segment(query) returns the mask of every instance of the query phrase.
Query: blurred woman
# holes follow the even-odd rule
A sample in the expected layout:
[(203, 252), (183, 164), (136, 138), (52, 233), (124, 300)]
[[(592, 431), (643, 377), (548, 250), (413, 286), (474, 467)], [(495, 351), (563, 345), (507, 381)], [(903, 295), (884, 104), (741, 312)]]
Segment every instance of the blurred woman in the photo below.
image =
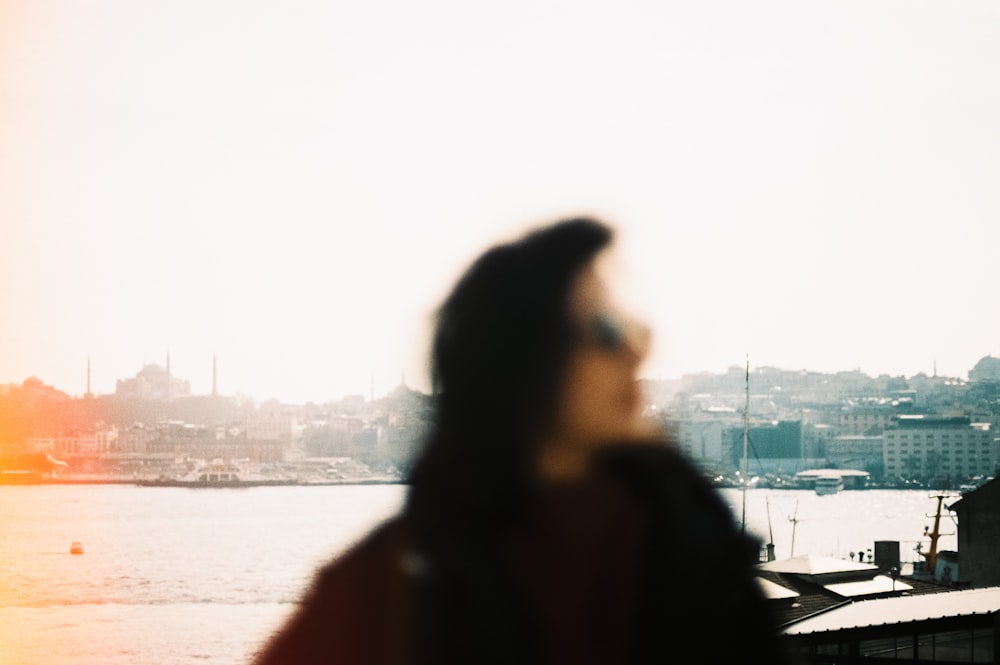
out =
[(438, 311), (431, 361), (435, 406), (431, 431), (410, 473), (408, 495), (402, 511), (320, 571), (298, 610), (258, 655), (257, 665), (301, 663), (659, 663), (693, 652), (698, 660), (731, 663), (786, 663), (776, 629), (753, 575), (760, 544), (741, 534), (727, 505), (659, 430), (645, 421), (639, 371), (649, 349), (649, 329), (629, 315), (612, 296), (601, 266), (612, 245), (613, 229), (596, 219), (580, 218), (560, 221), (489, 249), (470, 266)]

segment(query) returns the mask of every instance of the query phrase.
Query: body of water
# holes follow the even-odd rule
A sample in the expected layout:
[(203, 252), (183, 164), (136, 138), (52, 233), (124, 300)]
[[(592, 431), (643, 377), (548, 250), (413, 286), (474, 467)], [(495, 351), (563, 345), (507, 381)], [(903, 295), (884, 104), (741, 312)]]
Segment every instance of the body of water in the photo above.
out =
[[(0, 665), (117, 665), (246, 664), (270, 633), (289, 615), (316, 568), (400, 509), (407, 489), (401, 485), (248, 488), (226, 490), (136, 487), (127, 485), (0, 486)], [(873, 548), (876, 540), (899, 540), (903, 561), (917, 559), (913, 547), (920, 541), (938, 503), (927, 490), (863, 490), (821, 497), (810, 491), (752, 489), (744, 493), (737, 489), (721, 489), (739, 522), (746, 513), (746, 529), (775, 544), (778, 559), (807, 553), (848, 559), (850, 553)], [(945, 515), (939, 549), (955, 549), (955, 523)], [(83, 544), (84, 555), (69, 554), (73, 541)]]

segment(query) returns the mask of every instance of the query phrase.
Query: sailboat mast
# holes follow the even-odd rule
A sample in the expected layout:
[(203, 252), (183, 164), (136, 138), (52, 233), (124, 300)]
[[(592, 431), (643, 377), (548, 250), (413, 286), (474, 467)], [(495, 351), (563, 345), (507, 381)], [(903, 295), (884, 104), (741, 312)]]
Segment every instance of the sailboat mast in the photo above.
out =
[(745, 534), (746, 528), (746, 496), (748, 484), (748, 435), (749, 393), (749, 360), (747, 355), (745, 378), (745, 401), (743, 431), (743, 443), (742, 466), (741, 478), (743, 487), (742, 498), (742, 529)]

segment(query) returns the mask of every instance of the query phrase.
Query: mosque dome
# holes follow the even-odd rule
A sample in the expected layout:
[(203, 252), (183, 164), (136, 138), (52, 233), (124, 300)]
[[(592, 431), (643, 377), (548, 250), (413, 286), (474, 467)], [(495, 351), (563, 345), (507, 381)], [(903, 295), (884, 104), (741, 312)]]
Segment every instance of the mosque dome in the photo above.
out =
[(985, 356), (978, 361), (972, 370), (969, 371), (969, 380), (975, 382), (989, 382), (1000, 383), (1000, 359), (992, 356)]

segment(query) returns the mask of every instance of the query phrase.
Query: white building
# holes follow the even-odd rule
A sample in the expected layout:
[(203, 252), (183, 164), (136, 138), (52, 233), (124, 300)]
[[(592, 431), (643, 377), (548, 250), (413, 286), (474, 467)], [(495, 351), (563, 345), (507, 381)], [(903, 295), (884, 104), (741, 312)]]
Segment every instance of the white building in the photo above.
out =
[(27, 447), (30, 452), (49, 453), (57, 457), (71, 455), (90, 455), (117, 452), (119, 448), (119, 433), (116, 425), (106, 426), (100, 424), (94, 429), (51, 437), (35, 437), (28, 439)]
[(883, 456), (885, 477), (903, 477), (926, 476), (943, 478), (948, 476), (956, 485), (962, 478), (979, 475), (992, 475), (1000, 465), (1000, 441), (989, 423), (972, 423), (968, 417), (957, 416), (950, 417), (915, 415), (900, 415), (883, 434), (884, 447)]

